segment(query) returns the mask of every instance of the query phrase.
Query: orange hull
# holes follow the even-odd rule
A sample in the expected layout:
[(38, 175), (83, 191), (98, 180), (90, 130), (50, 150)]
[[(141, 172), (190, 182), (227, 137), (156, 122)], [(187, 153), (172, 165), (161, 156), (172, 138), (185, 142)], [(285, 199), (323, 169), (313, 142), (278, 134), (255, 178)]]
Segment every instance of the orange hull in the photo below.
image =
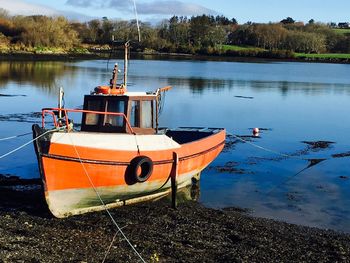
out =
[[(89, 133), (63, 133), (57, 132), (52, 135), (48, 152), (41, 151), (39, 143), (37, 149), (39, 164), (45, 188), (45, 194), (49, 208), (56, 217), (65, 217), (71, 215), (104, 209), (103, 203), (108, 206), (115, 206), (124, 205), (130, 202), (137, 202), (167, 194), (171, 189), (170, 177), (175, 175), (178, 188), (184, 187), (191, 184), (192, 178), (196, 176), (215, 159), (224, 147), (225, 135), (225, 130), (219, 130), (203, 138), (179, 145), (166, 136), (150, 135), (151, 137), (132, 135), (125, 135), (120, 142), (115, 144), (111, 143), (104, 145), (104, 135), (93, 134), (95, 142), (90, 144)], [(152, 160), (153, 170), (145, 182), (135, 182), (130, 177), (130, 164), (135, 156), (146, 156)], [(131, 147), (131, 143), (122, 143), (128, 140), (137, 140)], [(156, 149), (152, 150), (150, 140), (154, 140), (154, 144)], [(113, 141), (118, 140), (117, 134), (111, 137)], [(174, 155), (178, 157), (178, 162), (174, 159)]]

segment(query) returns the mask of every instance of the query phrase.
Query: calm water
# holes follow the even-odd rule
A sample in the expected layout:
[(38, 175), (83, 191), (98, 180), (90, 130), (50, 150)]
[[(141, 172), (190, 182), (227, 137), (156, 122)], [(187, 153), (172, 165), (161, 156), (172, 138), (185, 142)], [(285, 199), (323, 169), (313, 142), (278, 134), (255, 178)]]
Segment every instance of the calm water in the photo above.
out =
[[(167, 93), (165, 107), (161, 117), (161, 126), (193, 126), (225, 127), (229, 133), (237, 135), (251, 135), (251, 128), (256, 127), (264, 128), (259, 138), (245, 137), (249, 142), (274, 151), (294, 156), (290, 158), (257, 148), (232, 138), (227, 139), (230, 145), (202, 174), (200, 189), (200, 202), (211, 207), (221, 208), (231, 206), (238, 206), (251, 209), (253, 215), (267, 217), (300, 224), (350, 232), (350, 157), (339, 155), (350, 151), (349, 133), (350, 129), (350, 65), (293, 63), (247, 63), (225, 62), (135, 60), (130, 62), (129, 90), (154, 90), (159, 87), (172, 85), (173, 89)], [(34, 114), (43, 108), (57, 105), (57, 90), (61, 85), (65, 90), (65, 106), (72, 109), (82, 105), (83, 96), (98, 85), (108, 83), (112, 66), (107, 71), (106, 60), (76, 62), (0, 62), (0, 138), (30, 132), (32, 123), (37, 123), (41, 120)], [(31, 145), (14, 154), (0, 160), (0, 174), (18, 175), (25, 178), (39, 177), (33, 149)], [(29, 135), (8, 141), (0, 141), (0, 156), (31, 139)], [(334, 142), (326, 145), (310, 145), (304, 142), (324, 141)], [(315, 165), (306, 159), (327, 159)]]

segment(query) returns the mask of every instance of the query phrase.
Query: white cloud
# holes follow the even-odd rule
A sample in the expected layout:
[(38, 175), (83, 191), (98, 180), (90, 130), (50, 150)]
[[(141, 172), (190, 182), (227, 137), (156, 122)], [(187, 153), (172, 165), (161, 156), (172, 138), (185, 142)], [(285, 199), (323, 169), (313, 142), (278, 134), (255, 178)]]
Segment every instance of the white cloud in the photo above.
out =
[(108, 8), (117, 10), (121, 12), (125, 11), (129, 12), (133, 10), (133, 0), (93, 0), (95, 1), (87, 0), (66, 0), (66, 4), (71, 6), (83, 8), (95, 8), (99, 9)]
[(36, 15), (57, 16), (62, 15), (70, 19), (85, 21), (92, 19), (92, 17), (86, 15), (71, 11), (65, 11), (57, 10), (53, 8), (47, 6), (35, 4), (28, 3), (22, 0), (0, 0), (0, 7), (8, 11), (10, 15), (25, 15), (23, 16)]
[(154, 1), (150, 3), (142, 3), (138, 5), (137, 9), (140, 14), (158, 14), (181, 15), (191, 15), (212, 14), (217, 14), (217, 12), (213, 10), (207, 8), (200, 5), (188, 3), (180, 2), (182, 1), (172, 0), (161, 1), (157, 0), (159, 1)]
[(49, 7), (44, 6), (40, 5), (32, 4), (27, 3), (21, 0), (10, 0), (12, 1), (6, 0), (0, 0), (0, 7), (8, 11), (10, 15), (26, 15), (24, 16), (31, 15), (45, 15), (49, 16), (58, 15), (59, 13), (55, 10)]
[[(139, 14), (150, 15), (190, 15), (213, 14), (217, 14), (217, 12), (197, 4), (187, 3), (177, 0), (157, 0), (150, 2), (137, 2), (137, 10)], [(66, 4), (73, 6), (81, 7), (107, 8), (116, 10), (120, 12), (124, 12), (128, 13), (133, 12), (133, 0), (96, 0), (92, 1), (86, 0), (67, 0)]]

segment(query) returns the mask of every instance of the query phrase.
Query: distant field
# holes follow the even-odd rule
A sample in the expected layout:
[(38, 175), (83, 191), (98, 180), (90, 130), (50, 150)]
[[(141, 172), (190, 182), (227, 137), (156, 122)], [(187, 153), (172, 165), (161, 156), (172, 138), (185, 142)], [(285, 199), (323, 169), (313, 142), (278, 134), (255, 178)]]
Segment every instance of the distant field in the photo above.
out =
[(295, 53), (295, 56), (300, 58), (303, 57), (310, 58), (327, 59), (350, 59), (350, 54), (331, 53), (325, 54), (313, 54), (299, 53)]
[(336, 33), (341, 34), (350, 34), (350, 29), (333, 29)]
[[(317, 54), (297, 53), (293, 53), (296, 59), (297, 58), (310, 58), (324, 60), (330, 59), (328, 60), (335, 59), (350, 59), (350, 54), (342, 53), (335, 53)], [(247, 46), (227, 45), (221, 45), (221, 48), (225, 51), (231, 50), (239, 52), (245, 51), (249, 52), (250, 51), (260, 52), (261, 51), (265, 51), (265, 49), (255, 47), (251, 46)], [(350, 30), (344, 29), (335, 29), (338, 30), (344, 30), (350, 34)]]
[(225, 51), (229, 50), (240, 51), (254, 50), (263, 51), (264, 49), (251, 46), (245, 46), (229, 45), (221, 45), (221, 48)]

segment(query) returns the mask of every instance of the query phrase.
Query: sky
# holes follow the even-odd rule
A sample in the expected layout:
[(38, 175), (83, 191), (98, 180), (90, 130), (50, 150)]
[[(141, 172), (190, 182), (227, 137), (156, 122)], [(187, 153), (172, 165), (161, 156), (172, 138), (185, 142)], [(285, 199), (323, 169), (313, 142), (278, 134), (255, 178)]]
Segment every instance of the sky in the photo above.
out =
[[(249, 21), (261, 23), (278, 22), (287, 17), (291, 17), (297, 21), (308, 22), (311, 18), (318, 22), (328, 23), (331, 22), (350, 22), (350, 0), (325, 1), (317, 0), (251, 0), (247, 1), (237, 0), (135, 0), (137, 9), (138, 18), (145, 22), (155, 22), (169, 18), (174, 15), (187, 16), (206, 14), (215, 15), (223, 15), (229, 18), (235, 18), (239, 24), (243, 24)], [(90, 20), (94, 18), (99, 18), (106, 17), (110, 19), (134, 19), (135, 17), (133, 0), (22, 0), (0, 0), (0, 8), (6, 9), (12, 15), (18, 14), (23, 15), (30, 15), (39, 14), (52, 16), (57, 15), (63, 15), (70, 19), (84, 21)]]

